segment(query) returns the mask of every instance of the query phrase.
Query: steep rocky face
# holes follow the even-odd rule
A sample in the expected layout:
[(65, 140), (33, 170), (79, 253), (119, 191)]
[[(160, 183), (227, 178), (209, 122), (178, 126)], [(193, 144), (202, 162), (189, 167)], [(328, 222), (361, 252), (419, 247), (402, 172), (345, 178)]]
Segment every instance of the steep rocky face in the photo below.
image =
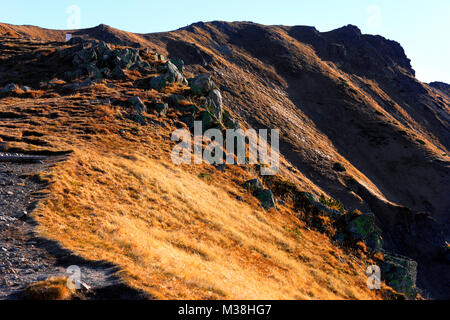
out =
[[(400, 44), (379, 36), (363, 35), (356, 26), (348, 26), (328, 32), (320, 32), (312, 27), (265, 26), (251, 23), (212, 22), (195, 24), (172, 32), (142, 35), (128, 33), (105, 26), (79, 31), (78, 35), (132, 45), (154, 48), (173, 59), (183, 59), (188, 73), (209, 73), (222, 92), (223, 102), (243, 124), (256, 128), (279, 128), (281, 132), (281, 152), (284, 158), (282, 173), (295, 180), (305, 189), (318, 195), (322, 192), (342, 201), (348, 209), (358, 209), (364, 212), (373, 212), (382, 231), (387, 249), (418, 260), (418, 284), (432, 297), (449, 297), (448, 261), (445, 257), (445, 241), (449, 241), (450, 229), (450, 201), (447, 188), (450, 184), (449, 147), (450, 143), (449, 124), (450, 103), (447, 85), (438, 83), (424, 84), (417, 80), (410, 62)], [(335, 170), (337, 162), (343, 169)], [(32, 31), (39, 37), (43, 32)], [(8, 30), (18, 31), (9, 25)]]
[[(402, 185), (403, 191), (397, 189), (398, 182), (389, 183), (397, 177), (404, 182), (406, 173), (411, 171), (409, 165), (428, 164), (441, 174), (433, 175), (430, 185), (442, 183), (442, 172), (447, 170), (441, 161), (449, 143), (448, 126), (448, 101), (442, 96), (442, 101), (431, 94), (429, 88), (415, 79), (409, 61), (399, 44), (376, 36), (365, 36), (355, 27), (350, 26), (322, 34), (309, 27), (297, 27), (289, 28), (267, 27), (248, 23), (234, 24), (216, 22), (209, 24), (194, 25), (188, 28), (190, 35), (206, 50), (204, 54), (215, 57), (214, 70), (230, 93), (229, 103), (244, 113), (249, 122), (267, 126), (276, 124), (276, 118), (288, 104), (293, 104), (294, 112), (300, 112), (313, 121), (318, 130), (325, 134), (335, 148), (378, 186), (388, 199), (418, 209), (437, 213), (448, 210), (448, 203), (429, 199), (437, 199), (433, 194), (443, 192), (436, 189), (426, 195), (421, 194), (427, 190), (414, 191), (424, 180), (419, 168), (411, 180), (418, 178), (416, 187), (411, 181)], [(268, 104), (279, 98), (287, 98), (278, 109), (274, 106), (269, 111), (277, 116), (274, 120), (257, 116), (251, 111), (267, 108), (254, 99), (240, 95), (244, 91), (254, 93)], [(439, 149), (434, 152), (437, 161), (429, 162), (428, 152), (421, 143), (414, 143), (422, 136)], [(287, 96), (277, 95), (272, 87), (277, 87)], [(225, 69), (229, 64), (238, 68), (231, 73)], [(290, 119), (280, 119), (282, 129)], [(412, 131), (410, 137), (404, 135), (404, 128)], [(172, 37), (185, 31), (177, 31)], [(373, 158), (382, 160), (374, 163)], [(250, 82), (249, 88), (242, 88)], [(394, 154), (387, 153), (390, 149)]]
[[(354, 74), (361, 74), (370, 75), (375, 78), (381, 74), (389, 74), (392, 68), (401, 67), (410, 74), (414, 76), (416, 72), (411, 68), (410, 59), (407, 58), (403, 49), (399, 43), (388, 40), (380, 36), (364, 35), (361, 32), (356, 26), (349, 25), (323, 34), (319, 33), (318, 37), (324, 39), (327, 46), (326, 51), (318, 47), (315, 43), (311, 43), (314, 47), (318, 49), (320, 57), (337, 63), (342, 62), (342, 69)], [(290, 32), (293, 37), (302, 42), (309, 43), (300, 37), (296, 37), (295, 28), (291, 28), (295, 30)]]

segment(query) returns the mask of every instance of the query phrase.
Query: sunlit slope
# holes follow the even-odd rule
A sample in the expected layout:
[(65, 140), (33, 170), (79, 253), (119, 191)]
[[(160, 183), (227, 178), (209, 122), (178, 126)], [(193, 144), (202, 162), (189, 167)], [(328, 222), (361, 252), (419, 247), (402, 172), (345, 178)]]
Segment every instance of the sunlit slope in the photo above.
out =
[[(366, 287), (365, 263), (330, 243), (326, 236), (308, 229), (290, 210), (281, 208), (280, 212), (267, 212), (260, 208), (258, 202), (240, 186), (252, 174), (243, 168), (231, 168), (223, 173), (209, 166), (177, 167), (170, 162), (170, 152), (173, 144), (169, 143), (170, 130), (157, 127), (141, 127), (128, 121), (114, 119), (118, 111), (105, 106), (86, 107), (92, 113), (73, 118), (60, 117), (49, 120), (47, 126), (37, 125), (45, 113), (32, 117), (33, 121), (10, 121), (17, 127), (13, 130), (19, 138), (26, 131), (40, 132), (41, 147), (20, 139), (8, 142), (8, 148), (51, 152), (59, 150), (73, 150), (68, 159), (39, 177), (54, 182), (48, 189), (49, 198), (42, 202), (34, 216), (38, 221), (40, 234), (57, 242), (87, 259), (108, 261), (119, 266), (121, 277), (133, 287), (142, 289), (152, 297), (162, 299), (226, 298), (231, 299), (373, 299), (380, 298)], [(46, 107), (51, 100), (41, 99), (42, 107), (47, 112), (69, 108), (82, 114), (82, 110), (60, 98), (54, 107)], [(20, 99), (24, 108), (38, 108), (34, 99)], [(78, 130), (85, 125), (89, 127), (89, 136)], [(16, 98), (7, 98), (10, 103), (18, 102)], [(240, 195), (244, 202), (235, 199)], [(3, 104), (2, 110), (10, 107)], [(4, 127), (2, 133), (7, 134)]]

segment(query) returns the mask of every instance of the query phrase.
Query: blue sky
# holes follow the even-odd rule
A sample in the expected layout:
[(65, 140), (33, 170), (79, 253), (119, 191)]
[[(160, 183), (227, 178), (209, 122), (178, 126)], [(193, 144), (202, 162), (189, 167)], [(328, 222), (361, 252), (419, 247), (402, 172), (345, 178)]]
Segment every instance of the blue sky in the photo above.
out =
[[(233, 21), (250, 21), (266, 24), (301, 25), (313, 25), (320, 31), (328, 31), (349, 24), (357, 25), (364, 33), (378, 34), (401, 43), (410, 59), (419, 79), (426, 82), (439, 81), (450, 83), (450, 43), (449, 39), (450, 23), (450, 0), (390, 0), (322, 0), (311, 1), (299, 0), (227, 0), (218, 1), (210, 0), (130, 0), (126, 1), (86, 0), (60, 0), (20, 1), (0, 0), (0, 22), (15, 24), (27, 24), (56, 29), (67, 29), (79, 24), (82, 29), (103, 23), (127, 31), (145, 33), (174, 30), (194, 22), (218, 20)], [(80, 19), (76, 19), (76, 11), (68, 9), (74, 5), (80, 9)]]

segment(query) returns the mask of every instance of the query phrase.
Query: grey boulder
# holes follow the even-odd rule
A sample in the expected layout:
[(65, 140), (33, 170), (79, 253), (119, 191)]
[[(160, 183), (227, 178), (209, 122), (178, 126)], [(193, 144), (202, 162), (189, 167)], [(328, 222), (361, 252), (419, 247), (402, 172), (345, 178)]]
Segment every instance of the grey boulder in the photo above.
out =
[(191, 92), (197, 95), (203, 95), (205, 96), (209, 94), (214, 88), (214, 84), (212, 80), (211, 75), (207, 74), (202, 74), (195, 77), (196, 78), (189, 79), (189, 84)]

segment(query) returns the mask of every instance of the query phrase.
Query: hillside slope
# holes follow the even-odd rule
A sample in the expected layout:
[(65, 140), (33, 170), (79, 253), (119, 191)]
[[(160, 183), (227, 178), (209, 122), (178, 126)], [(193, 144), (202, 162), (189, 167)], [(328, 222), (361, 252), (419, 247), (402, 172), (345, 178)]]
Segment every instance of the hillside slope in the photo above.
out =
[[(383, 230), (387, 247), (422, 262), (419, 274), (419, 283), (440, 296), (449, 282), (433, 275), (442, 273), (449, 265), (434, 262), (439, 259), (442, 246), (448, 241), (450, 212), (448, 192), (449, 186), (449, 97), (416, 79), (409, 60), (398, 43), (376, 36), (364, 35), (353, 25), (322, 34), (312, 27), (297, 27), (265, 26), (249, 23), (212, 22), (206, 24), (200, 23), (171, 33), (147, 35), (146, 38), (166, 49), (169, 56), (175, 58), (189, 52), (191, 58), (185, 58), (194, 70), (211, 72), (221, 85), (228, 105), (244, 121), (256, 128), (280, 128), (282, 132), (282, 153), (291, 164), (322, 190), (343, 202), (348, 207), (376, 213)], [(333, 171), (334, 163), (342, 163), (347, 170), (344, 174)], [(429, 217), (417, 212), (428, 212)]]
[[(0, 236), (0, 245), (8, 250), (2, 257), (2, 263), (10, 264), (9, 268), (0, 270), (8, 281), (0, 284), (0, 297), (15, 297), (26, 282), (44, 274), (30, 271), (10, 256), (9, 252), (26, 252), (34, 269), (45, 269), (48, 276), (83, 260), (83, 280), (95, 290), (82, 298), (105, 297), (111, 269), (105, 269), (103, 261), (116, 267), (115, 276), (139, 292), (125, 291), (125, 296), (139, 299), (144, 291), (147, 298), (160, 299), (383, 299), (392, 290), (384, 286), (384, 291), (372, 291), (367, 288), (366, 265), (374, 263), (366, 250), (340, 247), (326, 235), (311, 229), (288, 204), (267, 213), (242, 185), (245, 181), (257, 176), (250, 166), (228, 166), (222, 169), (207, 164), (176, 166), (170, 161), (170, 154), (175, 142), (170, 141), (171, 133), (177, 128), (187, 126), (179, 121), (193, 107), (197, 97), (189, 93), (185, 85), (174, 83), (159, 90), (144, 90), (135, 85), (146, 76), (137, 71), (126, 69), (122, 79), (47, 80), (45, 70), (65, 75), (73, 69), (72, 58), (86, 55), (92, 42), (83, 42), (83, 46), (36, 42), (28, 39), (1, 37), (3, 62), (1, 72), (7, 71), (9, 78), (32, 86), (2, 90), (0, 101), (0, 160), (7, 163), (2, 166), (0, 194), (8, 194), (2, 213), (0, 227), (7, 230), (6, 238)], [(30, 232), (33, 225), (27, 214), (15, 217), (21, 207), (31, 212), (18, 195), (29, 189), (31, 197), (40, 199), (31, 217), (38, 223), (38, 235), (54, 241), (72, 253), (58, 252), (59, 257), (52, 257), (54, 243), (16, 234), (22, 231)], [(30, 155), (40, 155), (37, 160), (62, 154), (67, 156), (39, 172), (31, 172), (31, 164), (24, 164), (20, 180), (5, 184), (6, 173), (12, 174), (14, 166), (7, 161), (30, 160)], [(149, 65), (140, 70), (148, 75), (155, 74), (166, 64), (155, 55), (138, 52)], [(65, 282), (50, 279), (46, 282), (37, 282), (23, 292), (35, 297), (40, 287)], [(185, 95), (187, 99), (158, 111), (156, 101), (170, 101), (174, 94)], [(129, 100), (139, 96), (149, 109), (137, 112)], [(106, 296), (123, 297), (125, 288), (113, 283), (115, 292)], [(131, 48), (114, 47), (115, 52), (126, 55)], [(97, 49), (113, 50), (103, 43), (94, 43)], [(3, 217), (14, 226), (4, 226)], [(65, 290), (60, 298), (71, 297)], [(13, 233), (14, 245), (9, 241)], [(11, 48), (18, 54), (9, 54)]]
[[(450, 210), (448, 194), (449, 178), (449, 98), (443, 88), (417, 82), (409, 61), (400, 45), (379, 36), (362, 35), (356, 27), (349, 26), (323, 34), (310, 27), (263, 26), (251, 23), (212, 22), (195, 24), (173, 32), (141, 35), (124, 32), (105, 26), (72, 32), (80, 36), (120, 44), (149, 47), (173, 59), (183, 58), (188, 73), (210, 73), (224, 95), (225, 104), (245, 126), (256, 128), (280, 128), (281, 134), (282, 174), (295, 181), (305, 190), (319, 196), (323, 193), (342, 201), (347, 209), (374, 212), (382, 229), (387, 249), (411, 257), (419, 262), (418, 284), (432, 297), (448, 297), (448, 262), (441, 256), (450, 231)], [(0, 32), (13, 36), (27, 36), (43, 40), (61, 41), (64, 37), (64, 31), (49, 31), (37, 28), (2, 25)], [(18, 71), (1, 80), (0, 85), (7, 85), (6, 81), (17, 81), (23, 84), (36, 85), (36, 80)], [(335, 171), (337, 162), (345, 167), (345, 172)]]

